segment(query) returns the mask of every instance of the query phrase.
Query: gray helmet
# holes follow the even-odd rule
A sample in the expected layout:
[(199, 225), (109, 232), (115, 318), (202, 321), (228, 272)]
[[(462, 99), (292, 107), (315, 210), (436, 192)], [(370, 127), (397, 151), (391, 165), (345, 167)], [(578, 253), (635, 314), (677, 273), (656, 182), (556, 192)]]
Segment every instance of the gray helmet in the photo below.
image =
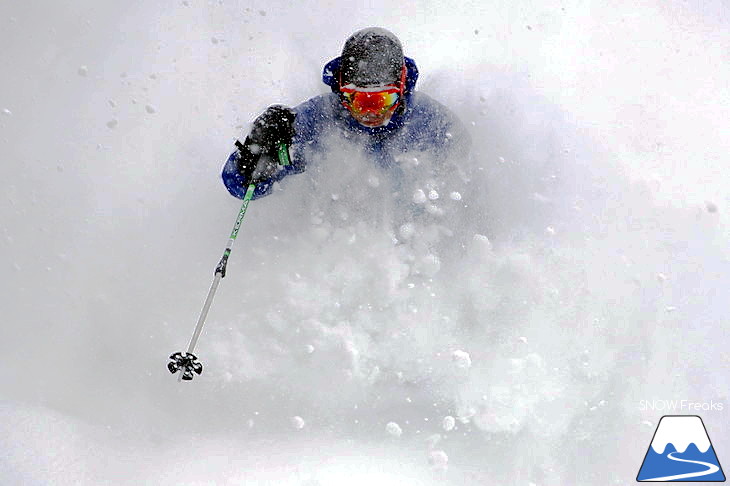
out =
[(386, 29), (374, 27), (370, 27), (354, 33), (344, 44), (341, 57), (341, 85), (353, 84), (362, 87), (395, 83), (400, 82), (404, 61), (404, 57), (401, 43), (395, 35)]

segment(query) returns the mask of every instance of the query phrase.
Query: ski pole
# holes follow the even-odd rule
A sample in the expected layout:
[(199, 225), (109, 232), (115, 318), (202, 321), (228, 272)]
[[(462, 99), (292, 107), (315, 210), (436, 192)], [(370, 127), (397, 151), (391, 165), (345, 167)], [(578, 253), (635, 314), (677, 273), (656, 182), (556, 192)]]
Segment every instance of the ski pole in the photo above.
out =
[(196, 325), (195, 329), (185, 353), (177, 352), (170, 356), (171, 361), (168, 364), (168, 369), (173, 374), (180, 371), (180, 375), (177, 381), (184, 380), (192, 380), (194, 371), (199, 375), (202, 371), (202, 364), (197, 359), (193, 352), (198, 340), (211, 305), (221, 279), (225, 277), (228, 260), (231, 253), (233, 244), (237, 236), (249, 203), (255, 190), (255, 184), (249, 184), (245, 195), (234, 226), (223, 255), (216, 268), (214, 279), (209, 291)]
[[(253, 182), (248, 185), (243, 201), (223, 255), (216, 268), (213, 282), (209, 290), (186, 352), (176, 352), (169, 357), (170, 361), (167, 366), (169, 371), (173, 374), (180, 372), (178, 381), (184, 380), (188, 381), (193, 379), (194, 373), (201, 375), (203, 366), (193, 352), (202, 331), (203, 326), (221, 279), (225, 277), (228, 260), (250, 201), (257, 185)], [(278, 147), (277, 154), (280, 165), (289, 165), (290, 161), (287, 144), (281, 143)]]

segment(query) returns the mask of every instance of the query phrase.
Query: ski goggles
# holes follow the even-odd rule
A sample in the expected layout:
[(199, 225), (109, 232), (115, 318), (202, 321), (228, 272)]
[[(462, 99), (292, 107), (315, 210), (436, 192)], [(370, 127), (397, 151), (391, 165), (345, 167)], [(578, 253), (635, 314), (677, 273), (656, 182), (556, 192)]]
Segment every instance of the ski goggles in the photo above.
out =
[(348, 110), (354, 114), (365, 114), (384, 115), (395, 110), (399, 102), (402, 95), (402, 89), (393, 85), (367, 88), (363, 88), (352, 85), (347, 85), (340, 88), (342, 103)]

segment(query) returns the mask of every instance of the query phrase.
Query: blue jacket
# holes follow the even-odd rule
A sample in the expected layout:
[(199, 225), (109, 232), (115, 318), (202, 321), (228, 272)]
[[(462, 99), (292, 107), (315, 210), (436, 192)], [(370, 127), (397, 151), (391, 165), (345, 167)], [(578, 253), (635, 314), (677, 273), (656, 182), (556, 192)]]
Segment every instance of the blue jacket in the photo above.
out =
[[(311, 98), (292, 109), (297, 113), (294, 124), (295, 134), (290, 148), (291, 165), (283, 167), (267, 179), (258, 184), (253, 197), (258, 198), (269, 193), (274, 183), (291, 174), (301, 173), (306, 169), (308, 160), (325, 150), (323, 140), (334, 134), (363, 143), (368, 153), (372, 154), (373, 162), (387, 168), (397, 166), (396, 157), (407, 151), (429, 152), (437, 157), (466, 156), (470, 145), (470, 139), (464, 127), (448, 109), (425, 94), (413, 91), (419, 74), (415, 63), (411, 58), (406, 58), (407, 75), (404, 93), (405, 108), (395, 113), (386, 126), (371, 128), (359, 124), (341, 104), (337, 91), (337, 81), (334, 76), (341, 60), (337, 57), (326, 65), (323, 72), (323, 81), (331, 87), (333, 92)], [(242, 199), (245, 195), (247, 182), (236, 169), (236, 162), (240, 154), (236, 151), (230, 155), (223, 169), (222, 176), (224, 184), (233, 196)]]

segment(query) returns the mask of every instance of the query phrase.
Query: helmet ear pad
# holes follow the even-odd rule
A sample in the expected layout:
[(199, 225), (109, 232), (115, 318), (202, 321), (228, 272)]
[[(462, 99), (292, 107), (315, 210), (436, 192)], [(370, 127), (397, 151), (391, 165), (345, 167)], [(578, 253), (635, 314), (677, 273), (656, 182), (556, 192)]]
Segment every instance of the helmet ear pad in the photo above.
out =
[(340, 84), (341, 62), (341, 57), (336, 57), (338, 58), (333, 59), (326, 64), (323, 70), (323, 74), (322, 78), (324, 83), (330, 86), (332, 92), (338, 94), (340, 93)]
[(394, 113), (399, 116), (405, 113), (406, 107), (406, 97), (405, 97), (407, 82), (407, 68), (404, 60), (404, 62), (401, 73), (400, 83), (399, 84), (400, 88), (400, 92), (399, 103)]
[(333, 71), (333, 82), (330, 86), (332, 91), (339, 94), (340, 93), (341, 81), (341, 71), (340, 66), (337, 66)]

